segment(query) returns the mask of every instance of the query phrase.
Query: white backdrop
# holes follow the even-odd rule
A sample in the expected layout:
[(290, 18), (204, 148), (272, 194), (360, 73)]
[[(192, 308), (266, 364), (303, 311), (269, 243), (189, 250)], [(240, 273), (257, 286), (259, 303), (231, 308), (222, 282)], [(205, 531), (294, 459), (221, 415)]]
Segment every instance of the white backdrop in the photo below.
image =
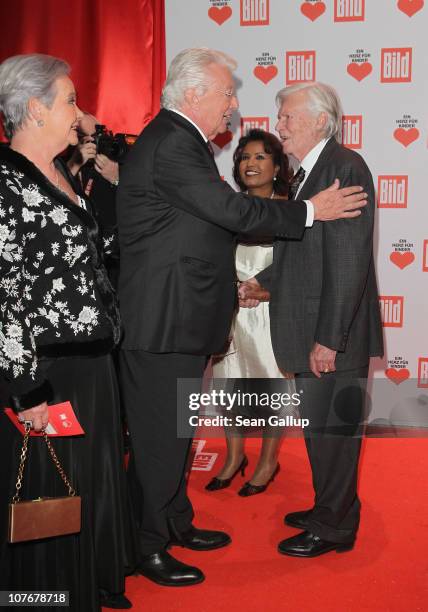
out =
[(361, 153), (370, 167), (378, 193), (378, 204), (375, 252), (386, 341), (386, 357), (374, 363), (375, 377), (390, 379), (392, 387), (414, 378), (419, 389), (428, 388), (428, 202), (426, 178), (428, 172), (427, 137), (428, 92), (428, 10), (423, 0), (291, 0), (166, 0), (166, 22), (167, 65), (180, 50), (194, 46), (207, 46), (227, 52), (238, 61), (237, 77), (240, 109), (228, 133), (218, 142), (216, 158), (221, 174), (235, 187), (231, 176), (232, 154), (242, 132), (253, 125), (274, 132), (277, 109), (274, 103), (275, 94), (280, 88), (297, 81), (319, 80), (333, 85), (341, 97), (344, 109), (344, 143)]

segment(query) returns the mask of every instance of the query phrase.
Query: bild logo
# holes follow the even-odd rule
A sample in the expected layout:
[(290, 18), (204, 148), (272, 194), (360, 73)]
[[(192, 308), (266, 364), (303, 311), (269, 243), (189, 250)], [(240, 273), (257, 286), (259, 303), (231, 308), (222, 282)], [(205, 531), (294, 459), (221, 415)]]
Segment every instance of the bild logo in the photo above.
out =
[(352, 149), (362, 149), (362, 115), (355, 116), (351, 115), (343, 115), (342, 120), (342, 144), (346, 147)]
[(380, 308), (383, 327), (396, 327), (398, 328), (403, 326), (403, 320), (404, 296), (380, 296), (379, 299)]
[(334, 15), (334, 22), (364, 21), (365, 13), (365, 0), (335, 0)]
[(315, 65), (316, 61), (316, 51), (291, 51), (286, 53), (286, 84), (288, 85), (296, 83), (310, 82), (315, 81), (316, 67)]
[(412, 48), (386, 48), (381, 50), (381, 83), (396, 83), (411, 82), (412, 68)]
[(428, 357), (420, 357), (418, 361), (418, 388), (428, 388)]
[(241, 0), (240, 5), (240, 26), (260, 26), (269, 25), (269, 4), (270, 0)]
[(408, 175), (380, 175), (378, 178), (378, 208), (393, 208), (400, 209), (407, 208), (408, 194)]
[(269, 132), (269, 117), (241, 117), (241, 136), (245, 135), (252, 129), (259, 129), (264, 131)]

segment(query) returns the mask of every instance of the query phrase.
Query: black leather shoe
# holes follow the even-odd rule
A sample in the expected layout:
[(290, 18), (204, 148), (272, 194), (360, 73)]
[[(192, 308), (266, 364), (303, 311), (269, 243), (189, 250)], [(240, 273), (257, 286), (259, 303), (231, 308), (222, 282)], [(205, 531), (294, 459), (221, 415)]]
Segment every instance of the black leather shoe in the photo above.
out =
[(351, 550), (354, 545), (354, 541), (347, 543), (336, 543), (323, 540), (317, 536), (307, 531), (303, 531), (303, 532), (293, 537), (288, 538), (280, 542), (278, 546), (278, 552), (285, 555), (300, 557), (315, 557), (331, 551), (344, 552)]
[(177, 545), (194, 550), (201, 551), (212, 550), (223, 547), (230, 544), (231, 540), (230, 536), (224, 532), (220, 531), (198, 529), (192, 526), (189, 530), (183, 533), (173, 535), (171, 538), (170, 545)]
[(99, 589), (99, 595), (100, 605), (103, 607), (115, 609), (128, 609), (132, 608), (132, 604), (130, 600), (122, 593), (111, 593), (103, 589)]
[(238, 495), (245, 497), (252, 496), (261, 493), (263, 493), (274, 479), (280, 470), (280, 464), (278, 463), (272, 475), (269, 480), (265, 484), (261, 485), (254, 485), (249, 481), (244, 484), (242, 488), (238, 491)]
[(221, 479), (214, 476), (210, 481), (204, 488), (209, 491), (214, 491), (223, 489), (229, 487), (232, 481), (240, 471), (242, 476), (246, 475), (245, 474), (245, 470), (248, 464), (248, 459), (245, 455), (241, 462), (241, 463), (231, 477), (226, 479)]
[(304, 511), (299, 511), (290, 513), (285, 515), (284, 520), (285, 524), (293, 527), (301, 529), (306, 530), (308, 526), (308, 520), (312, 511), (313, 510), (306, 510)]
[(143, 557), (138, 567), (137, 573), (141, 574), (156, 583), (165, 586), (186, 586), (200, 583), (204, 581), (205, 577), (201, 570), (195, 567), (184, 564), (173, 557), (166, 551), (149, 555)]

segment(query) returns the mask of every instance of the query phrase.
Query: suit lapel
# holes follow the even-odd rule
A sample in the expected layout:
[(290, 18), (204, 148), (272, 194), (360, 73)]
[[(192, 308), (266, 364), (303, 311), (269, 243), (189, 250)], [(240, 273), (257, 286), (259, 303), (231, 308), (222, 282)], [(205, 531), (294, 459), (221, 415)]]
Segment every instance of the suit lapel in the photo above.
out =
[(321, 153), (316, 163), (312, 169), (300, 192), (298, 194), (298, 199), (301, 200), (308, 199), (320, 190), (315, 188), (315, 186), (321, 169), (325, 166), (334, 150), (339, 146), (334, 137), (332, 137), (327, 143)]
[(218, 174), (219, 172), (213, 156), (209, 150), (207, 144), (203, 138), (198, 130), (186, 119), (173, 111), (162, 109), (159, 114), (163, 114), (171, 120), (174, 124), (179, 126), (184, 129), (194, 137), (199, 143), (203, 148), (207, 155), (212, 165), (215, 169)]

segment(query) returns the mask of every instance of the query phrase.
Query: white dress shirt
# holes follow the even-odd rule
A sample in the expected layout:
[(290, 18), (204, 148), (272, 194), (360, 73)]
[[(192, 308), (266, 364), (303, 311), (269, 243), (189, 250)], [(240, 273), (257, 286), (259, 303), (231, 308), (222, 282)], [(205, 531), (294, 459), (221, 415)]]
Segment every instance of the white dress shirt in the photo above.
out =
[(170, 110), (175, 113), (176, 113), (184, 118), (195, 127), (202, 137), (205, 142), (209, 142), (207, 137), (198, 126), (197, 124), (192, 121), (189, 117), (180, 111), (175, 109), (168, 109)]
[(316, 163), (322, 151), (327, 143), (329, 139), (327, 138), (322, 140), (314, 147), (311, 150), (304, 158), (301, 162), (300, 166), (305, 170), (305, 176), (303, 180), (300, 184), (295, 197), (299, 194), (309, 175)]

